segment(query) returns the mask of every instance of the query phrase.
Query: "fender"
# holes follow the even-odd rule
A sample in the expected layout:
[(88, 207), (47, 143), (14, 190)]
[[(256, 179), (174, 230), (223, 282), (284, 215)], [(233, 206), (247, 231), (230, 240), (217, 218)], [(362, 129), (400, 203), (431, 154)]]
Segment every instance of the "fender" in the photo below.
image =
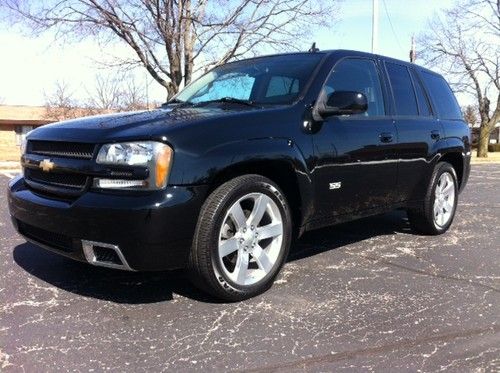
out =
[[(191, 154), (180, 150), (173, 156), (181, 158), (174, 163), (182, 165), (182, 169), (173, 167), (169, 183), (173, 185), (185, 185), (204, 184), (215, 185), (220, 180), (224, 180), (224, 176), (248, 173), (264, 173), (264, 175), (273, 179), (274, 169), (276, 175), (285, 172), (291, 175), (298, 188), (299, 200), (302, 222), (310, 216), (313, 206), (313, 191), (312, 182), (305, 158), (299, 146), (292, 139), (276, 137), (269, 137), (235, 141), (221, 144), (207, 150), (202, 154)], [(280, 185), (283, 190), (291, 185)]]
[(470, 174), (470, 166), (471, 154), (470, 147), (468, 142), (456, 137), (451, 137), (446, 139), (446, 146), (440, 149), (440, 160), (446, 161), (452, 164), (456, 170), (459, 184), (459, 193), (465, 188)]
[[(428, 162), (429, 164), (426, 173), (422, 180), (422, 185), (428, 185), (436, 164), (441, 161), (445, 161), (452, 164), (456, 171), (459, 184), (459, 193), (463, 190), (466, 184), (470, 170), (470, 151), (467, 152), (463, 141), (458, 138), (444, 138), (435, 143), (432, 150), (433, 157)], [(419, 188), (416, 194), (413, 195), (412, 200), (422, 200), (425, 196), (425, 188)]]

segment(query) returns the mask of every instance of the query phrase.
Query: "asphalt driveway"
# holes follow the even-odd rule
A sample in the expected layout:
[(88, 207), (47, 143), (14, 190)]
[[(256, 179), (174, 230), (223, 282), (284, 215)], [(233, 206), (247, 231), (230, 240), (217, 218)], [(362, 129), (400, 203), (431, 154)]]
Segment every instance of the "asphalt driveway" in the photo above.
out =
[(397, 212), (309, 233), (294, 245), (292, 256), (274, 287), (262, 296), (238, 304), (218, 304), (192, 288), (180, 273), (137, 274), (98, 268), (57, 256), (26, 242), (15, 233), (8, 218), (5, 190), (8, 178), (0, 175), (0, 348), (0, 371), (12, 372), (73, 371), (224, 371), (228, 370), (263, 371), (402, 371), (500, 371), (500, 164), (474, 165), (468, 187), (460, 198), (457, 218), (448, 234), (437, 237), (416, 236), (409, 231), (404, 213)]

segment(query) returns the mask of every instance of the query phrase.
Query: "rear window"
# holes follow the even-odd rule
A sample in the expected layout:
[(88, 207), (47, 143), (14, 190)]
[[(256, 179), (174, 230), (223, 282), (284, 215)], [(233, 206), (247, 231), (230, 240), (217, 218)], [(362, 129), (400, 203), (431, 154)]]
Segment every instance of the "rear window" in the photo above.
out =
[(443, 77), (433, 74), (425, 72), (422, 72), (422, 76), (424, 83), (428, 90), (435, 104), (437, 112), (442, 119), (461, 120), (462, 118), (462, 114), (456, 99), (450, 87)]
[(400, 65), (391, 63), (387, 63), (386, 65), (393, 93), (396, 106), (396, 111), (398, 115), (407, 116), (418, 116), (418, 110), (417, 103), (411, 79), (407, 67)]

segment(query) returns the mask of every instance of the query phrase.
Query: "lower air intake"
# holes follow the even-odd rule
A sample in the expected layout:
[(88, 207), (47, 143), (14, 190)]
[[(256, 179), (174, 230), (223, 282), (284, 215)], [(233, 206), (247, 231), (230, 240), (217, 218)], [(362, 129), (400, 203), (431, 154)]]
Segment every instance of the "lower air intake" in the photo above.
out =
[(87, 261), (93, 265), (132, 271), (133, 270), (128, 264), (119, 247), (116, 245), (92, 241), (82, 240), (82, 247)]

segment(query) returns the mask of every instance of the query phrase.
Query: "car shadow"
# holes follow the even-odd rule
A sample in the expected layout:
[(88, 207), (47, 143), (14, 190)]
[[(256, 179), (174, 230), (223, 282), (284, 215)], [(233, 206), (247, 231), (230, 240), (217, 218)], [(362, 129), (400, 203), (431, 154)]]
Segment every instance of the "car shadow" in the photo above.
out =
[[(85, 263), (78, 262), (50, 252), (30, 243), (23, 243), (14, 248), (13, 256), (16, 263), (27, 272), (43, 281), (66, 291), (83, 296), (119, 303), (130, 304), (146, 304), (173, 300), (173, 295), (177, 294), (195, 300), (208, 303), (219, 303), (218, 301), (200, 291), (190, 284), (184, 271), (144, 272), (129, 272), (92, 266)], [(410, 231), (405, 212), (396, 211), (388, 214), (376, 216), (317, 230), (307, 233), (293, 244), (288, 260), (289, 262), (316, 255), (329, 250), (340, 248), (349, 244), (362, 241), (371, 237)]]

